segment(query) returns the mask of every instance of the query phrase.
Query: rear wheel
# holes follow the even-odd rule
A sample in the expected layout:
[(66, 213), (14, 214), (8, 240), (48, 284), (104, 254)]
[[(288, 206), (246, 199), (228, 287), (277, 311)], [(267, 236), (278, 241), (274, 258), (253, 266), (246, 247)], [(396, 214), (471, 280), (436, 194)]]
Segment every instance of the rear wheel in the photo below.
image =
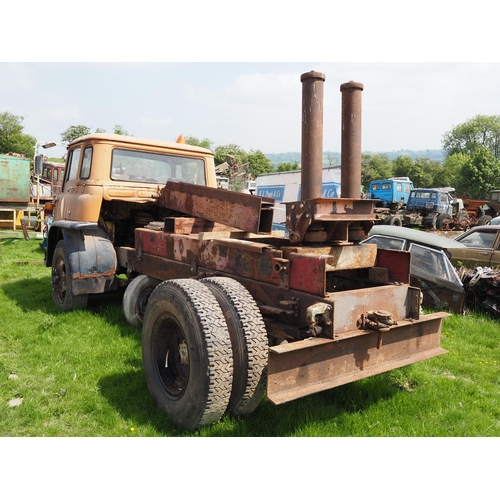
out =
[(154, 289), (149, 299), (143, 323), (142, 350), (144, 371), (148, 388), (158, 406), (165, 411), (170, 418), (188, 429), (192, 429), (217, 421), (224, 414), (230, 398), (233, 378), (233, 368), (231, 343), (225, 319), (220, 307), (210, 290), (201, 282), (189, 279), (180, 279), (162, 282)]
[(88, 302), (88, 294), (74, 295), (73, 293), (72, 280), (70, 274), (69, 261), (67, 249), (64, 240), (60, 240), (57, 244), (52, 257), (52, 295), (54, 303), (63, 311), (85, 308)]
[(228, 406), (228, 411), (235, 415), (241, 415), (248, 414), (255, 410), (262, 399), (265, 391), (267, 375), (268, 340), (265, 325), (257, 305), (248, 290), (241, 284), (233, 279), (221, 277), (215, 277), (201, 280), (210, 289), (220, 305), (226, 320), (232, 344), (234, 369), (232, 391)]
[(387, 225), (398, 226), (402, 226), (402, 221), (400, 217), (396, 216), (389, 216), (384, 219), (384, 224)]
[(480, 226), (481, 225), (487, 225), (492, 219), (492, 217), (488, 215), (482, 215), (478, 220), (476, 225)]
[(449, 215), (445, 213), (442, 213), (438, 215), (436, 219), (436, 229), (439, 230), (443, 230), (446, 222), (447, 220), (451, 220), (452, 219)]
[(123, 311), (126, 321), (131, 325), (136, 327), (142, 325), (148, 300), (153, 290), (162, 281), (145, 275), (139, 275), (130, 282), (125, 291), (123, 298)]

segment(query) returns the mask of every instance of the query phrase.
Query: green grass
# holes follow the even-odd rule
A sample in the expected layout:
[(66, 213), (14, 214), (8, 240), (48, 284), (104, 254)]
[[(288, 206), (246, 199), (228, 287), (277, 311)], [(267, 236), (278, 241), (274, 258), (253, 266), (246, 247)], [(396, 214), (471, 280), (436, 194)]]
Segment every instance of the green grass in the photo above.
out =
[[(87, 310), (68, 313), (60, 313), (51, 299), (50, 271), (41, 264), (43, 253), (37, 240), (0, 239), (0, 436), (144, 436), (304, 436), (364, 437), (500, 436), (500, 319), (476, 312), (463, 317), (456, 315), (444, 320), (442, 345), (448, 354), (278, 406), (264, 400), (253, 414), (240, 418), (226, 416), (219, 422), (194, 432), (187, 431), (172, 422), (155, 405), (147, 389), (142, 370), (140, 331), (127, 325), (122, 315), (120, 293), (91, 297)], [(19, 406), (8, 406), (15, 398), (23, 398)]]

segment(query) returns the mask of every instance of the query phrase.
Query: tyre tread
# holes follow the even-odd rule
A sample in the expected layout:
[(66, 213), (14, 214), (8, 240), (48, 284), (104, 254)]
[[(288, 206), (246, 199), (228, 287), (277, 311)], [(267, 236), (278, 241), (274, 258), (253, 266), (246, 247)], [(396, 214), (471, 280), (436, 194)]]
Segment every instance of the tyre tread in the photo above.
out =
[(242, 284), (231, 278), (219, 277), (205, 278), (201, 281), (212, 286), (216, 286), (223, 292), (230, 303), (239, 323), (247, 353), (248, 366), (244, 393), (230, 410), (235, 415), (244, 415), (253, 412), (262, 399), (265, 391), (267, 380), (268, 340), (265, 325), (258, 307), (250, 293)]

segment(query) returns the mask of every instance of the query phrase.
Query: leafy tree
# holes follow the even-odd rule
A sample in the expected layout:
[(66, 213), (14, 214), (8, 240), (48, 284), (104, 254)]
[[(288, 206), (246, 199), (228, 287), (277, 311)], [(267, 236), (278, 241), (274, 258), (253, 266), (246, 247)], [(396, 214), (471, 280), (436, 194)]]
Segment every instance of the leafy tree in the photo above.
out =
[(104, 133), (107, 131), (104, 129), (100, 128), (96, 128), (95, 133)]
[(424, 157), (419, 157), (415, 159), (403, 154), (392, 161), (394, 173), (394, 176), (399, 177), (405, 176), (410, 178), (415, 187), (433, 187), (439, 185), (441, 182), (443, 167), (440, 162)]
[(393, 170), (393, 177), (408, 177), (412, 180), (411, 176), (411, 172), (412, 172), (415, 166), (414, 161), (410, 156), (404, 155), (399, 155), (396, 159), (392, 160)]
[(23, 133), (24, 128), (22, 124), (24, 117), (13, 114), (9, 112), (2, 112), (0, 115), (0, 154), (13, 152), (12, 153), (22, 154), (29, 158), (33, 157), (35, 152), (36, 138), (30, 135)]
[(194, 137), (190, 136), (189, 135), (186, 139), (187, 144), (194, 146), (202, 147), (208, 149), (212, 150), (214, 142), (206, 138), (202, 140), (200, 140)]
[(456, 188), (460, 178), (463, 165), (468, 161), (469, 155), (462, 153), (454, 153), (446, 158), (443, 163), (441, 172), (435, 178), (436, 186), (452, 186)]
[(262, 151), (258, 150), (251, 150), (248, 154), (246, 158), (246, 163), (249, 165), (245, 169), (247, 173), (248, 173), (254, 178), (261, 174), (272, 172), (274, 171), (274, 167), (272, 162), (266, 157)]
[(500, 177), (500, 162), (489, 148), (485, 147), (479, 147), (472, 153), (467, 156), (456, 179), (456, 190), (462, 196), (475, 199), (487, 199), (490, 190), (498, 188), (498, 180)]
[(246, 163), (247, 154), (240, 146), (233, 144), (218, 146), (214, 149), (215, 159), (215, 165), (220, 165), (226, 161), (226, 156), (229, 155), (234, 157), (237, 163), (242, 165)]
[(129, 135), (129, 133), (125, 130), (124, 129), (122, 125), (116, 124), (115, 125), (113, 131), (114, 134), (123, 135)]
[(387, 154), (383, 153), (384, 154), (362, 154), (361, 177), (362, 184), (365, 190), (368, 188), (370, 182), (374, 180), (385, 179), (393, 177), (393, 168), (391, 163)]
[(297, 161), (293, 162), (282, 162), (278, 164), (277, 171), (280, 172), (299, 170), (301, 169), (301, 167)]
[(441, 164), (437, 161), (433, 161), (427, 158), (420, 157), (415, 160), (414, 165), (414, 169), (409, 176), (413, 182), (416, 187), (434, 187), (434, 175), (437, 169)]
[(61, 137), (63, 142), (69, 143), (76, 139), (85, 135), (90, 134), (90, 128), (86, 126), (82, 125), (76, 125), (78, 126), (71, 125), (73, 126), (68, 127), (65, 132), (61, 133)]
[(496, 159), (500, 157), (500, 115), (477, 115), (477, 116), (455, 127), (450, 131), (445, 133), (443, 137), (442, 144), (443, 148), (448, 156), (459, 153), (471, 154), (479, 148), (486, 148), (490, 150)]

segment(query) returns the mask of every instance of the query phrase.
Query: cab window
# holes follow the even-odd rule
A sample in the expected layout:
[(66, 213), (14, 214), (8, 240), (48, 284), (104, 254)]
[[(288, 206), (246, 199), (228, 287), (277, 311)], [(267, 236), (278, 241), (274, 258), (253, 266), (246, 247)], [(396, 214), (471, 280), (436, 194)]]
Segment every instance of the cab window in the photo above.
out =
[(67, 172), (66, 181), (76, 180), (80, 157), (81, 153), (81, 149), (77, 149), (70, 151), (70, 155), (68, 163), (68, 168)]
[(84, 151), (80, 176), (81, 179), (88, 179), (90, 175), (91, 168), (92, 154), (92, 147), (86, 147)]
[(111, 179), (123, 181), (163, 184), (170, 180), (185, 182), (202, 185), (206, 185), (205, 170), (204, 160), (199, 158), (194, 158), (131, 150), (117, 149), (113, 149), (111, 167)]

